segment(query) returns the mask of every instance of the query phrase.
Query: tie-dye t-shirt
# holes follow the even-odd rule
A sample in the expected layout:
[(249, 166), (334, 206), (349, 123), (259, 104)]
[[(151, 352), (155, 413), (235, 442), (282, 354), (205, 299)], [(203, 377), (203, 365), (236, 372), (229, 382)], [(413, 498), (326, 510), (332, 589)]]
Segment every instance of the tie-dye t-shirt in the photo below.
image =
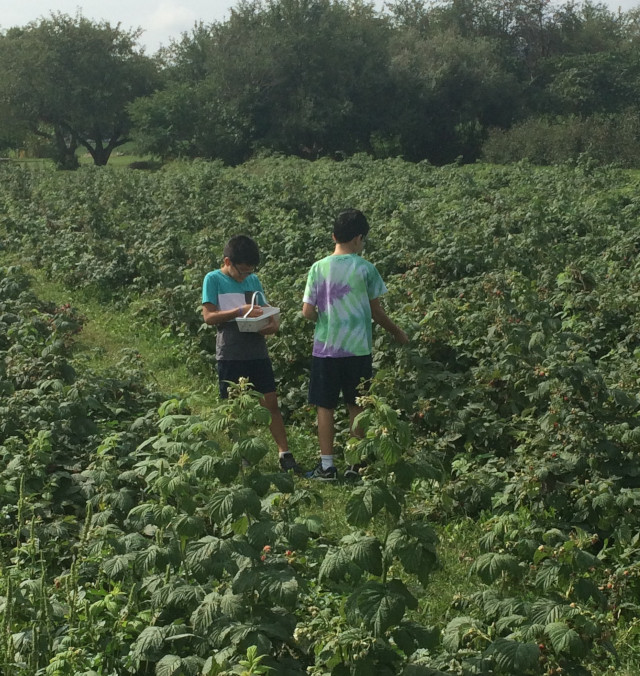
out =
[(313, 357), (332, 358), (369, 355), (372, 350), (372, 319), (369, 301), (374, 299), (385, 293), (387, 289), (375, 266), (356, 254), (329, 255), (315, 263), (309, 271), (303, 301), (316, 307), (318, 314), (314, 336)]

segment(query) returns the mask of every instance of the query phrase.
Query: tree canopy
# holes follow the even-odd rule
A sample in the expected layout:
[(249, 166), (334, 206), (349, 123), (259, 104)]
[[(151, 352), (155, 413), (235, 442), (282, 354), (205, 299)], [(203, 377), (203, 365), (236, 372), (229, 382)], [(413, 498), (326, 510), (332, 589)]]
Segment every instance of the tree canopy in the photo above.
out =
[[(168, 157), (185, 156), (219, 157), (228, 162), (239, 163), (260, 149), (311, 157), (363, 151), (442, 163), (461, 157), (467, 162), (478, 158), (490, 129), (505, 129), (533, 115), (587, 114), (605, 109), (609, 112), (628, 114), (629, 101), (640, 94), (635, 68), (637, 57), (636, 26), (631, 16), (613, 13), (598, 4), (552, 6), (547, 0), (518, 0), (507, 4), (493, 0), (449, 0), (433, 3), (416, 0), (398, 0), (381, 13), (368, 4), (338, 0), (243, 0), (233, 9), (228, 22), (197, 26), (165, 52), (166, 87), (130, 107), (141, 149)], [(625, 82), (625, 73), (634, 72), (633, 80)]]
[[(358, 152), (438, 163), (475, 160), (486, 154), (487, 143), (501, 131), (501, 157), (509, 144), (509, 133), (522, 125), (544, 137), (550, 125), (580, 137), (573, 145), (577, 150), (593, 146), (583, 135), (601, 125), (616, 136), (616, 147), (635, 147), (634, 131), (640, 124), (640, 11), (615, 13), (594, 2), (553, 4), (548, 0), (435, 0), (396, 0), (381, 10), (362, 0), (240, 0), (225, 22), (199, 23), (150, 59), (137, 46), (138, 32), (61, 14), (0, 34), (0, 116), (3, 122), (2, 144), (28, 131), (53, 140), (59, 166), (74, 166), (78, 146), (84, 146), (98, 164), (105, 164), (112, 150), (132, 136), (139, 151), (164, 158), (185, 157), (218, 158), (235, 165), (260, 152), (293, 154), (312, 159), (322, 156), (340, 157)], [(519, 155), (517, 139), (511, 146), (514, 158)]]
[(12, 119), (19, 120), (24, 129), (52, 141), (54, 157), (59, 166), (72, 168), (77, 165), (76, 152), (77, 146), (84, 146), (98, 165), (106, 164), (112, 151), (127, 140), (131, 123), (125, 106), (138, 97), (151, 94), (157, 82), (157, 65), (136, 46), (140, 31), (127, 31), (105, 22), (95, 23), (79, 15), (72, 17), (58, 13), (22, 28), (12, 28), (0, 37), (0, 105)]

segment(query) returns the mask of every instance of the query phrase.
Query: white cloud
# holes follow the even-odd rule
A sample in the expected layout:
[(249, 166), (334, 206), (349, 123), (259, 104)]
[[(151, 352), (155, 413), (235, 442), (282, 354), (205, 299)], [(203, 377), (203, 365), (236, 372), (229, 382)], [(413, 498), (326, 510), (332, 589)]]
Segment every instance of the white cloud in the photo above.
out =
[(148, 21), (148, 28), (152, 31), (161, 31), (169, 34), (178, 33), (193, 25), (197, 21), (198, 17), (196, 13), (191, 9), (182, 5), (170, 2), (162, 2), (150, 15)]

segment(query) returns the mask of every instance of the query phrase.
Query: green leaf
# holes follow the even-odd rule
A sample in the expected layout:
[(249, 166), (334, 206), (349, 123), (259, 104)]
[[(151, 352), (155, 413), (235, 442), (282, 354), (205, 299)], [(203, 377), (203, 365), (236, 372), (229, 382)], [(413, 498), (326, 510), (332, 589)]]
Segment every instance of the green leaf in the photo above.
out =
[(232, 450), (233, 454), (236, 459), (246, 459), (252, 466), (257, 464), (269, 453), (269, 447), (266, 441), (263, 438), (255, 436), (235, 443)]
[(381, 545), (377, 538), (370, 536), (364, 536), (356, 534), (352, 534), (342, 538), (341, 543), (347, 557), (357, 566), (363, 570), (377, 576), (382, 575), (382, 562)]
[(489, 620), (496, 621), (505, 616), (523, 616), (527, 614), (523, 601), (516, 598), (504, 598), (493, 589), (489, 589), (481, 593), (483, 611)]
[(233, 580), (232, 587), (234, 594), (241, 594), (254, 591), (258, 588), (259, 578), (259, 574), (257, 570), (249, 567), (246, 567), (239, 570)]
[(576, 582), (574, 588), (577, 598), (584, 602), (588, 601), (591, 599), (597, 603), (603, 608), (606, 607), (606, 597), (600, 589), (595, 581), (587, 578), (579, 578)]
[(517, 558), (510, 554), (504, 554), (489, 552), (478, 557), (471, 566), (470, 572), (478, 575), (484, 583), (490, 584), (501, 577), (503, 573), (507, 573), (516, 577), (521, 573)]
[(574, 657), (580, 657), (584, 655), (586, 651), (584, 643), (576, 631), (563, 622), (555, 622), (545, 626), (545, 633), (549, 638), (554, 649), (558, 653), (564, 653)]
[(395, 463), (391, 469), (395, 476), (395, 481), (397, 485), (403, 489), (407, 490), (410, 488), (413, 481), (417, 475), (416, 470), (414, 465), (404, 460), (400, 460), (399, 462)]
[(607, 492), (603, 492), (595, 496), (592, 501), (592, 505), (595, 509), (606, 510), (614, 505), (614, 497), (611, 493)]
[(531, 621), (536, 624), (547, 625), (556, 622), (565, 616), (568, 609), (567, 606), (548, 599), (538, 599), (533, 604), (531, 610)]
[(351, 562), (350, 558), (344, 549), (335, 547), (331, 547), (326, 553), (319, 570), (318, 579), (321, 583), (323, 579), (328, 578), (334, 580), (340, 580), (345, 578), (351, 569)]
[(131, 649), (133, 654), (140, 658), (150, 660), (154, 658), (163, 645), (164, 639), (164, 632), (162, 628), (158, 626), (147, 626), (140, 634), (133, 644)]
[(261, 550), (266, 545), (271, 545), (276, 541), (275, 524), (272, 520), (266, 520), (262, 521), (254, 521), (249, 527), (247, 533), (247, 541), (254, 547)]
[(289, 472), (276, 472), (265, 475), (280, 493), (291, 494), (295, 492), (295, 485), (293, 473)]
[(539, 654), (540, 652), (537, 643), (523, 643), (514, 640), (503, 638), (498, 638), (485, 652), (483, 656), (492, 657), (500, 668), (508, 674), (516, 674), (536, 669), (538, 666)]
[(283, 537), (286, 538), (291, 549), (301, 549), (305, 548), (310, 536), (309, 530), (305, 524), (301, 523), (292, 523), (283, 529)]
[(378, 442), (378, 453), (387, 465), (392, 465), (398, 462), (402, 456), (402, 447), (390, 436), (380, 436)]
[(220, 604), (220, 596), (216, 593), (209, 593), (200, 605), (191, 615), (191, 620), (194, 630), (202, 634), (208, 633), (215, 621), (219, 616), (221, 611)]
[(393, 555), (398, 558), (407, 572), (416, 575), (423, 585), (427, 583), (431, 574), (436, 568), (438, 564), (436, 550), (437, 536), (434, 530), (426, 524), (409, 523), (402, 525), (391, 532), (387, 538), (385, 556)]
[(502, 634), (506, 631), (511, 632), (514, 627), (519, 627), (525, 622), (527, 618), (523, 615), (513, 614), (500, 617), (496, 620), (496, 629), (498, 633)]
[(322, 533), (323, 525), (323, 520), (320, 516), (316, 515), (309, 515), (302, 517), (296, 517), (296, 523), (300, 523), (306, 527), (310, 533), (317, 535)]
[(211, 517), (216, 523), (222, 523), (228, 519), (235, 520), (241, 515), (245, 513), (255, 517), (259, 517), (261, 510), (261, 504), (258, 495), (251, 488), (244, 488), (233, 487), (220, 489), (216, 492), (210, 500), (207, 506)]
[(172, 590), (166, 600), (166, 606), (174, 606), (181, 609), (192, 605), (199, 602), (202, 596), (202, 592), (200, 586), (184, 585), (180, 585)]
[(155, 670), (156, 676), (174, 676), (180, 673), (182, 666), (182, 660), (179, 656), (173, 655), (165, 655), (157, 662)]
[(241, 464), (241, 460), (230, 458), (228, 459), (224, 459), (216, 465), (216, 477), (221, 482), (226, 485), (236, 481), (237, 478), (240, 471)]
[(408, 621), (403, 620), (398, 628), (392, 632), (393, 637), (397, 645), (407, 656), (412, 655), (417, 649), (424, 649), (435, 650), (438, 644), (440, 635), (440, 631), (434, 627), (426, 627), (416, 622)]
[(130, 564), (135, 560), (136, 556), (135, 552), (114, 556), (102, 562), (101, 567), (104, 573), (109, 577), (116, 579), (122, 575), (125, 571), (129, 569)]
[(540, 587), (545, 591), (549, 590), (558, 584), (560, 578), (561, 568), (560, 564), (556, 560), (546, 559), (540, 567), (536, 575), (535, 584)]
[(544, 333), (540, 331), (534, 332), (531, 336), (530, 341), (529, 339), (528, 349), (531, 350), (535, 347), (544, 343), (545, 337)]
[(246, 483), (260, 498), (264, 498), (267, 494), (271, 486), (271, 482), (267, 476), (258, 471), (254, 468), (247, 478)]
[(365, 625), (372, 630), (375, 636), (380, 637), (391, 627), (400, 623), (406, 610), (406, 600), (403, 594), (387, 585), (377, 582), (368, 582), (360, 589), (354, 593), (354, 601)]
[(573, 562), (576, 569), (583, 572), (590, 570), (592, 568), (597, 568), (601, 566), (601, 562), (598, 557), (590, 553), (580, 549), (576, 549)]
[(403, 669), (401, 676), (450, 676), (451, 672), (443, 672), (433, 668), (426, 666), (418, 664), (409, 664)]
[(188, 545), (186, 555), (186, 563), (194, 574), (201, 576), (210, 575), (220, 578), (225, 571), (233, 575), (237, 572), (237, 564), (233, 557), (236, 552), (235, 541), (227, 539), (223, 540), (212, 536), (207, 536)]
[(216, 470), (219, 463), (219, 459), (210, 455), (204, 455), (196, 459), (191, 464), (191, 469), (198, 478), (214, 478), (216, 474)]
[(376, 483), (371, 483), (355, 488), (348, 501), (345, 509), (348, 522), (352, 525), (358, 527), (363, 527), (367, 525), (375, 515), (379, 513), (386, 505), (389, 509), (389, 506), (394, 500), (387, 489)]
[(286, 564), (278, 569), (270, 565), (266, 572), (260, 575), (259, 590), (264, 601), (269, 601), (275, 605), (281, 605), (284, 607), (291, 607), (295, 605), (299, 592), (299, 585), (295, 573), (290, 565)]
[(456, 653), (461, 646), (464, 638), (470, 631), (474, 631), (479, 628), (479, 624), (476, 619), (468, 616), (461, 616), (450, 621), (444, 630), (442, 638), (445, 649), (451, 653)]
[(414, 595), (409, 590), (403, 581), (394, 577), (386, 583), (389, 591), (397, 594), (403, 598), (408, 608), (414, 610), (418, 608), (418, 602)]
[(244, 596), (228, 592), (219, 598), (220, 608), (225, 615), (233, 619), (243, 617), (247, 611)]

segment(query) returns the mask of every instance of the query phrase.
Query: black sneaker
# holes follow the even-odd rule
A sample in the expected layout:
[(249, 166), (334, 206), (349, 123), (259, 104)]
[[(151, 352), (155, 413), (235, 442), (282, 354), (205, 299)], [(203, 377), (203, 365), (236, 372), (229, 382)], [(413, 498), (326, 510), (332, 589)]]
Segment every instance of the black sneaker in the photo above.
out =
[(323, 469), (321, 461), (314, 469), (305, 473), (305, 476), (310, 479), (314, 479), (326, 481), (336, 481), (338, 477), (338, 473), (336, 468), (332, 466), (326, 469)]
[(345, 481), (348, 481), (353, 483), (361, 481), (360, 468), (365, 465), (357, 464), (348, 467), (344, 472), (343, 476)]
[(304, 474), (304, 471), (300, 465), (296, 461), (292, 453), (288, 452), (279, 458), (279, 462), (281, 471), (285, 472), (292, 471), (296, 474), (300, 475)]

